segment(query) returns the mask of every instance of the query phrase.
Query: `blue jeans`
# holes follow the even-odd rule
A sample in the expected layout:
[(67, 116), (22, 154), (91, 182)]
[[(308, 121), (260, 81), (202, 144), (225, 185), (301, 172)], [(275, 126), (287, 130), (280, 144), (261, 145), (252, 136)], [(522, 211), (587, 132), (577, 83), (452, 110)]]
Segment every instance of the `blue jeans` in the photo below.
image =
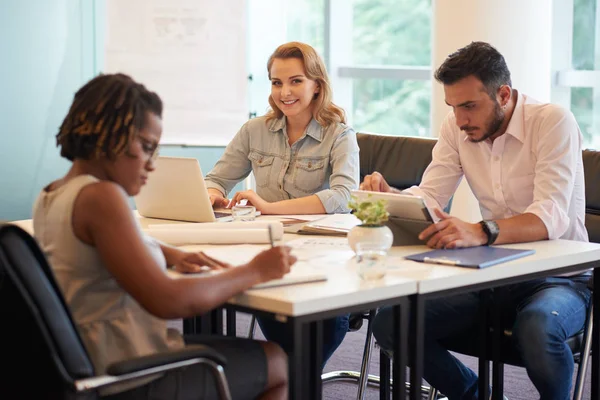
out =
[[(343, 340), (349, 328), (349, 314), (345, 315), (323, 321), (323, 361), (322, 368), (326, 363), (333, 353), (339, 346)], [(291, 352), (292, 344), (288, 335), (284, 324), (272, 319), (267, 319), (257, 318), (260, 327), (267, 340), (272, 341), (280, 345), (285, 352), (289, 354)]]
[[(513, 336), (529, 376), (540, 395), (541, 400), (564, 400), (569, 398), (574, 364), (573, 356), (565, 341), (583, 328), (591, 295), (586, 285), (589, 277), (580, 276), (571, 278), (553, 278), (539, 279), (502, 287), (501, 309), (508, 327), (512, 326)], [(477, 332), (477, 317), (480, 298), (477, 292), (430, 300), (426, 302), (424, 350), (424, 378), (433, 386), (452, 400), (466, 400), (477, 399), (477, 375), (451, 354), (442, 343), (444, 338), (458, 337), (473, 340), (472, 332)], [(373, 333), (382, 348), (388, 351), (393, 348), (392, 325), (392, 311), (390, 307), (381, 308), (374, 321)]]

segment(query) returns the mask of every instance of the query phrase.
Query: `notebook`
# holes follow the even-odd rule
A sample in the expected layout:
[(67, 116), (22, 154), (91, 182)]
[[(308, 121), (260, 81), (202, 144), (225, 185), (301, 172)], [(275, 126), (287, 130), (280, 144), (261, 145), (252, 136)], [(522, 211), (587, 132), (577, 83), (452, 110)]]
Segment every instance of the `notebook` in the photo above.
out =
[[(258, 289), (288, 285), (292, 285), (304, 283), (308, 283), (327, 280), (327, 275), (321, 270), (304, 261), (299, 261), (292, 266), (290, 272), (279, 279), (275, 279), (252, 286), (251, 289)], [(267, 247), (260, 245), (247, 245), (222, 246), (214, 247), (203, 250), (205, 254), (216, 259), (229, 263), (234, 266), (244, 264), (253, 258)], [(212, 271), (209, 273), (218, 273), (218, 271)]]
[(407, 256), (405, 258), (411, 260), (421, 262), (446, 265), (480, 269), (524, 257), (535, 253), (535, 250), (528, 250), (514, 249), (490, 246), (481, 246), (468, 248), (435, 250)]
[(300, 269), (292, 267), (291, 272), (279, 279), (275, 279), (252, 286), (250, 289), (261, 289), (280, 286), (292, 285), (304, 283), (309, 283), (327, 280), (327, 275), (321, 272), (314, 270), (309, 270), (301, 268)]

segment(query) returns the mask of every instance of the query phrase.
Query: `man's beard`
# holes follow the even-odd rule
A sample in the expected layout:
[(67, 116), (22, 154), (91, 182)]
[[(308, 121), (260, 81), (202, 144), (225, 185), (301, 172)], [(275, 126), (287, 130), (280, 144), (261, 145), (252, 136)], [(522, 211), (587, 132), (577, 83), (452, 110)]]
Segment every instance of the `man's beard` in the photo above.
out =
[(494, 109), (492, 114), (490, 117), (489, 122), (486, 123), (486, 129), (484, 135), (479, 139), (474, 140), (472, 139), (470, 140), (475, 143), (481, 142), (486, 140), (495, 134), (499, 130), (502, 125), (504, 121), (505, 114), (497, 101), (496, 101)]

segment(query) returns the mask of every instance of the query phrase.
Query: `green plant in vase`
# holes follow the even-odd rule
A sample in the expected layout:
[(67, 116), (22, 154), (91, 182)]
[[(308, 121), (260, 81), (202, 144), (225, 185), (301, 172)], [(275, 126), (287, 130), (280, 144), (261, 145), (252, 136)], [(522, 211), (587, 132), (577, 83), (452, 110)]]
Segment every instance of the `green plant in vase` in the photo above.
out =
[[(362, 223), (362, 225), (380, 226), (389, 219), (389, 213), (386, 209), (387, 200), (382, 199), (374, 200), (362, 200), (362, 201), (355, 196), (351, 196), (351, 200), (349, 201), (348, 206), (351, 209), (351, 213), (357, 217)], [(372, 196), (369, 194), (368, 199)]]
[(390, 229), (384, 223), (388, 221), (389, 217), (389, 213), (386, 209), (387, 202), (383, 199), (373, 200), (370, 195), (365, 199), (360, 199), (353, 195), (348, 204), (351, 211), (362, 223), (356, 227), (352, 228), (348, 234), (348, 242), (351, 248), (357, 253), (357, 243), (367, 244), (378, 247), (387, 252), (391, 246), (393, 241), (393, 235)]

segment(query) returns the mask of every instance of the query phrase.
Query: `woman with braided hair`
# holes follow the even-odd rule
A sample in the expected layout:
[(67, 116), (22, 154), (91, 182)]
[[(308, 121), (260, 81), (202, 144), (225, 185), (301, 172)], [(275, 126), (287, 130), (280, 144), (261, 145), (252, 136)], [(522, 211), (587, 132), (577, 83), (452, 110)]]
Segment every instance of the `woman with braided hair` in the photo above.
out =
[[(285, 354), (276, 344), (245, 339), (203, 336), (182, 337), (177, 331), (167, 328), (166, 319), (183, 318), (203, 314), (221, 304), (234, 295), (258, 283), (283, 276), (296, 260), (287, 247), (276, 247), (261, 253), (245, 265), (233, 268), (202, 253), (189, 253), (156, 241), (142, 233), (128, 206), (128, 197), (139, 193), (154, 165), (162, 130), (161, 122), (162, 102), (158, 96), (126, 75), (112, 74), (95, 77), (78, 91), (56, 138), (62, 156), (73, 162), (65, 176), (51, 183), (42, 190), (34, 206), (33, 217), (35, 236), (47, 256), (97, 372), (102, 374), (112, 362), (183, 347), (187, 344), (206, 344), (222, 353), (229, 360), (225, 369), (234, 399), (284, 399), (287, 395), (287, 370)], [(208, 372), (201, 365), (123, 384), (110, 392), (100, 393), (113, 398), (215, 399), (216, 389)], [(205, 267), (226, 270), (219, 274), (171, 280), (164, 271), (168, 266), (183, 272), (192, 272)]]

